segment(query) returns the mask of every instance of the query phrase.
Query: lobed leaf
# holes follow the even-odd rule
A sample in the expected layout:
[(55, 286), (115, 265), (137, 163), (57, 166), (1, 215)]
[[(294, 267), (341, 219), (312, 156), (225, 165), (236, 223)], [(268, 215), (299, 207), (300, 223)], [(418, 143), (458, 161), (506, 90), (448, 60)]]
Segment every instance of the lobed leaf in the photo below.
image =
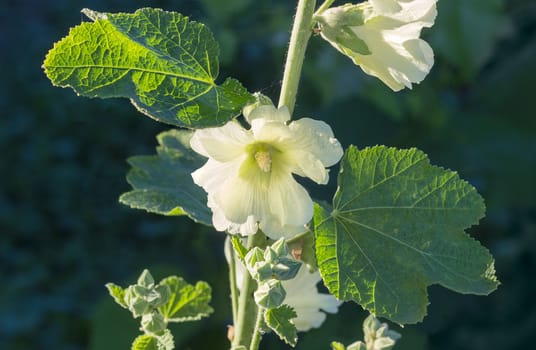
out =
[(69, 35), (56, 43), (46, 56), (43, 66), (46, 74), (54, 85), (73, 88), (79, 95), (102, 98), (123, 97), (129, 98), (139, 111), (158, 121), (182, 127), (196, 128), (222, 125), (238, 115), (252, 97), (237, 80), (227, 79), (221, 86), (215, 83), (219, 70), (218, 60), (219, 48), (210, 31), (205, 25), (192, 21), (178, 13), (149, 8), (143, 8), (132, 14), (122, 13), (100, 13), (86, 9), (82, 11), (95, 22), (84, 23), (71, 29)]
[(164, 215), (187, 215), (196, 222), (211, 225), (213, 215), (207, 205), (207, 196), (204, 190), (193, 182), (190, 174), (207, 160), (190, 149), (189, 142), (193, 132), (181, 130), (171, 130), (161, 133), (157, 137), (160, 146), (157, 147), (157, 155), (151, 156), (139, 156), (131, 157), (128, 161), (132, 167), (127, 176), (127, 180), (134, 189), (120, 196), (119, 201), (124, 204), (137, 209), (143, 209), (149, 212)]
[(427, 287), (433, 284), (438, 284), (460, 293), (488, 294), (497, 288), (498, 282), (495, 275), (493, 258), (487, 250), (465, 233), (464, 229), (477, 223), (483, 217), (485, 209), (483, 201), (475, 188), (459, 178), (457, 173), (432, 166), (424, 153), (416, 149), (402, 150), (380, 146), (359, 150), (352, 146), (344, 156), (338, 180), (339, 188), (333, 200), (333, 208), (331, 212), (317, 205), (315, 209), (315, 227), (317, 260), (321, 274), (330, 292), (341, 300), (353, 300), (379, 317), (385, 317), (400, 324), (420, 322), (425, 315), (428, 302)]
[(290, 320), (297, 317), (296, 312), (292, 308), (287, 305), (284, 305), (278, 308), (268, 309), (265, 310), (264, 318), (266, 325), (276, 333), (280, 338), (288, 344), (294, 347), (297, 343), (297, 339), (298, 340), (296, 327), (294, 325)]
[(181, 278), (176, 276), (172, 276), (162, 280), (159, 285), (167, 285), (170, 290), (170, 297), (168, 302), (158, 308), (160, 312), (168, 322), (185, 322), (198, 320), (211, 314), (213, 310), (208, 304), (211, 299), (211, 287), (205, 282), (199, 282), (194, 286), (189, 284)]

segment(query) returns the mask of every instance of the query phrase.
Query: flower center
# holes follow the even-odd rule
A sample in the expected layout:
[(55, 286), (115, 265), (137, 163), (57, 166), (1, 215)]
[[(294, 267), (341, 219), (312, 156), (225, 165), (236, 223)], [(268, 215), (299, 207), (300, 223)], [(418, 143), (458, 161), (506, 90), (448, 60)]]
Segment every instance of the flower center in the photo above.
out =
[(267, 173), (271, 171), (272, 163), (272, 157), (269, 151), (265, 150), (258, 150), (254, 155), (254, 157), (256, 161), (258, 166), (262, 171)]

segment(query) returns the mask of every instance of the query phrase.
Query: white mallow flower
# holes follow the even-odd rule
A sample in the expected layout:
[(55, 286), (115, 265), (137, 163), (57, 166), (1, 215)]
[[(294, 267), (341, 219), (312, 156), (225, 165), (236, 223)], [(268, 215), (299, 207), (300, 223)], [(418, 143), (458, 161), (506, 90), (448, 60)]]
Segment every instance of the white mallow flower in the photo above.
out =
[(277, 109), (271, 105), (262, 105), (245, 113), (246, 120), (252, 127), (248, 130), (243, 128), (238, 121), (231, 121), (221, 127), (196, 130), (190, 142), (192, 149), (209, 159), (204, 166), (192, 173), (193, 181), (208, 193), (208, 205), (213, 213), (213, 225), (217, 230), (246, 235), (254, 234), (259, 228), (272, 239), (283, 237), (289, 238), (304, 231), (304, 225), (311, 220), (313, 213), (313, 203), (307, 191), (294, 179), (293, 174), (309, 178), (319, 184), (326, 184), (328, 180), (328, 167), (338, 163), (343, 153), (341, 145), (334, 137), (332, 130), (326, 123), (308, 118), (289, 122), (290, 116), (287, 107)]
[[(326, 319), (326, 312), (334, 314), (338, 312), (338, 308), (343, 302), (338, 300), (332, 295), (318, 292), (317, 284), (322, 280), (319, 271), (310, 272), (303, 263), (295, 277), (289, 280), (280, 281), (286, 293), (283, 303), (291, 307), (295, 310), (297, 317), (290, 321), (295, 325), (297, 330), (303, 332), (310, 330), (312, 328), (319, 328)], [(239, 290), (242, 286), (244, 274), (248, 273), (245, 266), (239, 259), (235, 257), (236, 275), (236, 283)], [(233, 249), (228, 236), (225, 243), (225, 255), (228, 262), (230, 261), (230, 252)]]
[(413, 83), (420, 83), (429, 72), (434, 62), (433, 52), (429, 44), (420, 38), (421, 30), (425, 27), (431, 27), (434, 23), (437, 14), (436, 5), (437, 0), (370, 0), (359, 4), (347, 4), (329, 9), (319, 14), (315, 17), (320, 26), (322, 37), (342, 53), (348, 56), (368, 74), (379, 78), (394, 91), (398, 91), (406, 87), (411, 88)]

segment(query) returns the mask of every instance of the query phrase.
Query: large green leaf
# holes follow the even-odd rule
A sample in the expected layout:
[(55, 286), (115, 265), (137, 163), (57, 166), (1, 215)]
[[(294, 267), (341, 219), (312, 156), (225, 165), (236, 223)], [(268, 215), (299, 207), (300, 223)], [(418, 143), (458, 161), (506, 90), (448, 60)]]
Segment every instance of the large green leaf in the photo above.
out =
[(317, 261), (324, 280), (331, 293), (341, 300), (353, 300), (379, 317), (385, 317), (402, 324), (420, 322), (426, 314), (427, 299), (427, 285), (438, 284), (461, 293), (488, 294), (497, 287), (493, 258), (485, 248), (465, 233), (464, 229), (476, 223), (483, 217), (485, 209), (482, 199), (473, 187), (458, 177), (457, 173), (430, 165), (427, 156), (417, 149), (401, 150), (380, 146), (359, 150), (352, 145), (343, 159), (339, 179), (339, 188), (334, 198), (332, 213), (317, 205), (315, 212), (315, 226)]
[(205, 282), (197, 282), (195, 286), (189, 284), (181, 278), (176, 276), (172, 276), (162, 280), (159, 285), (167, 285), (171, 292), (169, 301), (158, 309), (168, 322), (182, 322), (198, 320), (211, 314), (214, 310), (209, 305), (211, 298), (211, 287)]
[(98, 13), (87, 9), (82, 11), (95, 22), (86, 22), (71, 29), (69, 35), (54, 45), (53, 49), (48, 53), (44, 63), (45, 72), (54, 85), (73, 88), (80, 95), (99, 98), (126, 97), (143, 113), (159, 121), (178, 126), (193, 127), (205, 127), (221, 125), (240, 114), (241, 108), (251, 99), (251, 95), (236, 80), (228, 79), (221, 85), (214, 83), (219, 71), (218, 60), (219, 48), (209, 29), (201, 23), (197, 23), (178, 13), (146, 8), (131, 14), (122, 13), (114, 14)]
[(139, 156), (131, 157), (128, 161), (132, 167), (127, 176), (127, 180), (134, 189), (120, 196), (120, 202), (133, 208), (144, 209), (150, 212), (165, 215), (187, 215), (195, 221), (211, 226), (211, 212), (207, 205), (207, 196), (204, 190), (193, 182), (191, 175), (193, 171), (202, 166), (206, 159), (191, 150), (189, 142), (193, 132), (182, 130), (171, 130), (162, 133), (157, 136), (160, 146), (157, 147), (157, 155), (151, 156)]

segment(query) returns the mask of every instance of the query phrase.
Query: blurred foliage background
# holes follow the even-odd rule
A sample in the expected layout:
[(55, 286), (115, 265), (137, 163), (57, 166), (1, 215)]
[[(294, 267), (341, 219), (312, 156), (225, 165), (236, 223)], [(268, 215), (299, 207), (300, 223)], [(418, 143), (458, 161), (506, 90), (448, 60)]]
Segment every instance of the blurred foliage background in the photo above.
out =
[[(190, 282), (203, 279), (214, 285), (213, 305), (217, 312), (210, 319), (173, 328), (179, 349), (226, 349), (226, 325), (230, 323), (226, 270), (222, 249), (224, 235), (194, 224), (187, 219), (161, 217), (122, 207), (116, 198), (129, 189), (124, 177), (128, 169), (125, 159), (134, 154), (153, 154), (156, 134), (169, 128), (141, 115), (125, 100), (93, 100), (77, 97), (71, 90), (52, 87), (40, 68), (46, 52), (75, 25), (85, 20), (79, 12), (83, 7), (112, 12), (129, 12), (147, 6), (179, 11), (210, 26), (221, 45), (221, 77), (235, 76), (251, 91), (258, 91), (277, 99), (295, 1), (215, 0), (93, 0), (71, 1), (3, 0), (0, 12), (1, 77), (0, 82), (0, 179), (0, 350), (41, 349), (128, 349), (138, 327), (126, 311), (114, 305), (103, 286), (109, 280), (126, 286), (147, 266), (157, 278), (169, 274), (180, 274)], [(532, 0), (439, 0), (437, 24), (423, 34), (436, 52), (436, 64), (427, 79), (412, 90), (395, 94), (373, 78), (367, 76), (316, 36), (311, 39), (295, 115), (327, 120), (343, 144), (363, 146), (379, 144), (401, 147), (418, 147), (428, 154), (434, 164), (453, 169), (477, 188), (487, 201), (487, 217), (470, 232), (494, 253), (501, 287), (489, 297), (463, 296), (432, 286), (429, 315), (422, 324), (404, 327), (399, 349), (528, 349), (536, 332), (536, 92), (536, 3)], [(303, 334), (298, 349), (328, 349), (331, 339), (348, 343), (361, 337), (361, 323), (365, 315), (357, 305), (347, 304), (337, 316), (329, 316), (323, 328)], [(333, 183), (328, 188), (312, 188), (318, 198), (327, 198), (336, 189)], [(283, 345), (269, 335), (263, 343), (263, 349), (284, 349)]]

